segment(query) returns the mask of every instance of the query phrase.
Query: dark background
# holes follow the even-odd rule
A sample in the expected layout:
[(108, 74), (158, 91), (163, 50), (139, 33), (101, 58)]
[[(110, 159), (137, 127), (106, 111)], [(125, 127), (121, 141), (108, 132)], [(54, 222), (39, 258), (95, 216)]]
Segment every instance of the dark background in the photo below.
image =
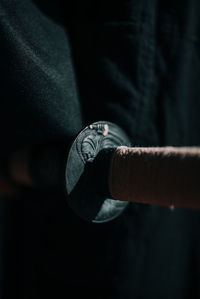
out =
[[(200, 2), (196, 0), (172, 1), (145, 0), (97, 1), (60, 1), (0, 0), (0, 85), (1, 95), (0, 126), (1, 146), (0, 151), (2, 159), (11, 152), (29, 145), (52, 142), (69, 142), (84, 126), (94, 121), (103, 120), (113, 121), (124, 129), (131, 139), (133, 145), (142, 146), (187, 146), (200, 144), (199, 127), (200, 90), (199, 83), (200, 67), (199, 44), (200, 20)], [(31, 192), (25, 191), (23, 197), (7, 200), (2, 198), (0, 202), (1, 242), (1, 289), (3, 298), (69, 298), (83, 296), (90, 298), (200, 298), (199, 281), (200, 269), (199, 252), (199, 227), (200, 215), (198, 211), (164, 208), (131, 204), (121, 216), (112, 222), (101, 225), (87, 223), (78, 218), (69, 208), (63, 194), (37, 191)]]

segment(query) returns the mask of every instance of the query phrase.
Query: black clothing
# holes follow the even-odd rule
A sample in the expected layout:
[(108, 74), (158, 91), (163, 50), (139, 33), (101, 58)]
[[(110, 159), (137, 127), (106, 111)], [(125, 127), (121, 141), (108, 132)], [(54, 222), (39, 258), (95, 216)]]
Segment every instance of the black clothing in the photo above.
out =
[[(200, 86), (199, 82), (200, 72), (199, 36), (200, 30), (200, 0), (167, 1), (151, 0), (90, 1), (0, 0), (0, 65), (1, 103), (0, 118), (1, 154), (3, 158), (9, 152), (24, 146), (42, 143), (52, 143), (69, 142), (86, 125), (94, 121), (103, 120), (111, 121), (122, 127), (136, 146), (200, 145)], [(2, 255), (3, 297), (8, 298), (78, 298), (78, 294), (91, 298), (168, 298), (172, 299), (199, 298), (200, 259), (199, 250), (200, 212), (187, 210), (162, 208), (136, 204), (131, 204), (121, 216), (112, 222), (100, 225), (87, 223), (78, 218), (69, 208), (63, 194), (34, 191), (28, 192), (20, 200), (0, 201), (2, 217)]]

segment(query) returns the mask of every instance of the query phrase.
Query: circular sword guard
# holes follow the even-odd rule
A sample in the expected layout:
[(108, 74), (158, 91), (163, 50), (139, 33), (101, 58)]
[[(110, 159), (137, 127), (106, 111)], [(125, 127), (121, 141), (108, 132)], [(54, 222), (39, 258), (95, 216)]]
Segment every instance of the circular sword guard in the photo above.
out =
[[(115, 218), (122, 213), (128, 203), (110, 198), (106, 198), (101, 190), (101, 186), (108, 177), (108, 172), (103, 176), (99, 177), (98, 168), (96, 168), (95, 159), (100, 151), (107, 149), (112, 149), (122, 145), (130, 146), (130, 140), (120, 127), (112, 123), (104, 121), (99, 121), (88, 126), (80, 132), (72, 144), (68, 156), (65, 175), (66, 183), (66, 189), (68, 196), (68, 202), (71, 208), (82, 218), (88, 221), (99, 223), (107, 222)], [(104, 163), (103, 160), (100, 162)]]

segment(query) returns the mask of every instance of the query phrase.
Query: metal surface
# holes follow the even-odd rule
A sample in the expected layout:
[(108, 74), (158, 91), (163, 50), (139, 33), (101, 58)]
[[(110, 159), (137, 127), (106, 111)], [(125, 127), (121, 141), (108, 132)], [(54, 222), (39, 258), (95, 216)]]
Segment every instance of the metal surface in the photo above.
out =
[[(121, 145), (129, 146), (130, 142), (129, 139), (120, 127), (112, 123), (104, 121), (99, 121), (88, 126), (80, 132), (74, 141), (69, 152), (66, 170), (66, 188), (68, 196), (68, 202), (71, 208), (83, 219), (97, 223), (101, 223), (109, 221), (120, 215), (126, 207), (128, 203), (108, 198), (103, 198), (98, 192), (95, 180), (98, 179), (93, 176), (92, 167), (92, 163), (101, 149), (117, 147)], [(102, 180), (106, 178), (102, 178)]]

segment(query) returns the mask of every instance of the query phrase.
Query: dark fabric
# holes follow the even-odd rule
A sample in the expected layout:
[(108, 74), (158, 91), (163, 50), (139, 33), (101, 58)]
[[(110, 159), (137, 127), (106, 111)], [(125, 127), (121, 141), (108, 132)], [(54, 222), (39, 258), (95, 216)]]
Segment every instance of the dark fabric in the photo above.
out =
[(65, 190), (66, 183), (65, 180), (65, 173), (67, 160), (67, 156), (69, 149), (69, 145), (59, 144), (50, 144), (41, 146), (37, 146), (30, 150), (29, 173), (31, 180), (33, 183), (34, 188), (50, 190), (58, 190), (60, 189)]
[[(167, 1), (151, 0), (90, 1), (0, 0), (0, 73), (1, 103), (0, 116), (1, 156), (21, 147), (50, 142), (68, 142), (88, 123), (104, 119), (122, 126), (136, 146), (200, 145), (200, 120), (199, 116), (200, 102), (200, 87), (199, 83), (200, 71), (199, 37), (200, 29), (200, 0)], [(101, 225), (87, 223), (81, 220), (69, 209), (63, 193), (28, 192), (20, 199), (7, 201), (1, 208), (4, 215), (3, 274), (4, 283), (3, 294), (4, 298), (77, 298), (81, 295), (90, 298), (169, 298), (173, 299), (200, 298), (200, 260), (199, 250), (200, 212), (187, 210), (162, 208), (133, 204), (117, 219), (109, 223)]]

